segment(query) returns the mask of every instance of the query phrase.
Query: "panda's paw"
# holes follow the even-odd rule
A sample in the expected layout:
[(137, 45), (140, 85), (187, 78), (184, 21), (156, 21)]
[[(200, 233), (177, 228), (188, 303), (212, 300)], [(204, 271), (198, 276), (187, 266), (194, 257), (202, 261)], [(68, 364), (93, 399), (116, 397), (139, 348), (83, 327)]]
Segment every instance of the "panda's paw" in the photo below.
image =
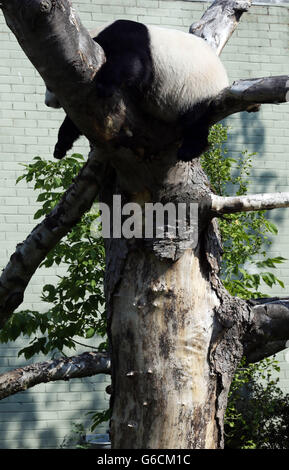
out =
[(62, 148), (56, 144), (55, 149), (54, 147), (54, 152), (53, 154), (54, 158), (59, 159), (59, 160), (65, 157), (66, 153), (66, 151)]

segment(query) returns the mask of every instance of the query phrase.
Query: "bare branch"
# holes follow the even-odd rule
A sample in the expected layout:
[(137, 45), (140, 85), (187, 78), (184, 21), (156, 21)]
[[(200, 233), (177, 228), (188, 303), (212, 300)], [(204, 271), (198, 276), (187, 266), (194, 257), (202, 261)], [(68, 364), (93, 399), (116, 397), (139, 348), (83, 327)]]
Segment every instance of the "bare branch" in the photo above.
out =
[(91, 155), (81, 171), (75, 180), (74, 184), (67, 190), (59, 203), (49, 215), (38, 225), (34, 229), (24, 242), (17, 245), (16, 250), (10, 259), (0, 278), (0, 327), (2, 327), (14, 311), (21, 303), (23, 299), (24, 292), (32, 276), (40, 264), (46, 256), (80, 219), (85, 212), (89, 210), (98, 194), (99, 188), (99, 183), (105, 171), (105, 167), (103, 163), (96, 162), (92, 151)]
[(256, 194), (243, 196), (223, 197), (216, 195), (211, 195), (211, 209), (215, 216), (226, 214), (236, 213), (241, 212), (265, 210), (269, 210), (277, 208), (284, 208), (289, 207), (289, 192), (285, 192), (281, 193), (272, 193)]
[(110, 374), (110, 359), (106, 353), (94, 352), (86, 352), (81, 355), (44, 362), (30, 365), (10, 371), (0, 375), (0, 400), (17, 393), (25, 390), (41, 383), (45, 383), (60, 380), (69, 380), (75, 378), (79, 378), (93, 376), (97, 374)]
[(248, 362), (256, 362), (264, 358), (277, 353), (285, 348), (289, 337), (289, 298), (277, 299), (264, 298), (266, 299), (254, 300), (249, 302), (250, 304), (254, 303), (251, 309), (251, 319), (250, 326), (247, 333), (244, 338), (244, 354), (246, 357)]
[(244, 12), (248, 11), (251, 6), (252, 2), (251, 0), (215, 0), (211, 6), (205, 12), (200, 21), (192, 24), (190, 28), (190, 33), (197, 35), (203, 38), (215, 49), (217, 54), (219, 55), (227, 42), (237, 27), (241, 17)]
[(264, 104), (278, 104), (287, 102), (289, 87), (289, 76), (284, 76), (266, 77), (253, 79), (239, 80), (234, 82), (231, 87), (225, 88), (217, 97), (212, 100), (208, 113), (208, 118), (211, 125), (215, 124), (230, 115), (244, 111), (253, 112), (259, 110), (259, 105)]

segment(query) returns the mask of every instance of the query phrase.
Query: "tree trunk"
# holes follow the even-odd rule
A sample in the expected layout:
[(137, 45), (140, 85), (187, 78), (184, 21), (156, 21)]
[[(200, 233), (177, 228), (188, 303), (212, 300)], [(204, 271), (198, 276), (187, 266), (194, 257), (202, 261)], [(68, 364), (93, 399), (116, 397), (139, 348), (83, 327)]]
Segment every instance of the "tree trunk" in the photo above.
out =
[(212, 339), (215, 332), (214, 309), (219, 305), (219, 301), (210, 283), (202, 262), (202, 251), (187, 250), (177, 262), (171, 262), (160, 259), (152, 253), (140, 249), (128, 254), (113, 304), (114, 310), (111, 327), (112, 347), (112, 355), (114, 366), (114, 391), (113, 414), (111, 425), (113, 445), (117, 448), (177, 448), (181, 449), (196, 448), (217, 448), (220, 444), (220, 437), (217, 415), (217, 401), (218, 377), (211, 369), (209, 359)]
[[(188, 246), (186, 241), (179, 238), (140, 240), (110, 240), (107, 244), (106, 294), (109, 318), (112, 365), (112, 403), (111, 435), (114, 448), (217, 448), (223, 446), (223, 419), (228, 391), (234, 371), (242, 355), (242, 344), (224, 334), (224, 325), (232, 325), (224, 320), (231, 307), (231, 299), (223, 289), (217, 277), (220, 248), (217, 225), (207, 221), (208, 211), (203, 201), (208, 200), (209, 184), (197, 160), (190, 164), (178, 163), (167, 173), (163, 172), (161, 190), (148, 198), (148, 192), (141, 192), (148, 200), (179, 203), (199, 202), (198, 243), (194, 246)], [(106, 195), (108, 201), (116, 190), (111, 188)], [(226, 364), (220, 352), (220, 346), (226, 358)], [(134, 200), (138, 198), (134, 192)]]

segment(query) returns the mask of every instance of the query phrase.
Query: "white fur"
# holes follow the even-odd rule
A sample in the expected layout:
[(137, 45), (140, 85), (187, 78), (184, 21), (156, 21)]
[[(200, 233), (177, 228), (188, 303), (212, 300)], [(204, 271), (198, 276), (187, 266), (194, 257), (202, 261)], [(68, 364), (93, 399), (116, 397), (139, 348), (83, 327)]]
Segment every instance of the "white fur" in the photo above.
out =
[[(153, 63), (153, 70), (154, 80), (150, 91), (144, 99), (146, 108), (163, 120), (170, 121), (176, 120), (179, 115), (189, 110), (198, 102), (216, 95), (229, 84), (227, 74), (220, 60), (211, 47), (206, 41), (192, 34), (176, 30), (163, 28), (156, 26), (147, 26), (149, 32), (151, 44), (150, 44)], [(60, 104), (53, 93), (46, 90), (45, 105), (52, 107), (59, 108)], [(94, 37), (110, 24), (104, 24), (89, 33)]]
[(227, 74), (224, 67), (212, 48), (206, 41), (190, 33), (153, 26), (148, 26), (151, 42), (151, 49), (153, 61), (155, 78), (150, 95), (147, 99), (150, 108), (154, 108), (154, 114), (158, 114), (162, 119), (175, 120), (179, 114), (188, 111), (195, 104), (205, 99), (216, 95), (229, 84)]

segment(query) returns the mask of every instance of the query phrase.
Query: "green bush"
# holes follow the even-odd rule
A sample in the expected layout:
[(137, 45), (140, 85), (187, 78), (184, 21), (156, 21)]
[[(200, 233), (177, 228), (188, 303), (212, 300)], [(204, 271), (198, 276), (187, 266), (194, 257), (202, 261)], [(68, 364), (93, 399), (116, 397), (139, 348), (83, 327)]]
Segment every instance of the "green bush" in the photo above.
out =
[(272, 378), (272, 371), (279, 371), (278, 362), (273, 358), (267, 358), (256, 364), (251, 364), (245, 367), (245, 361), (241, 364), (236, 373), (231, 386), (225, 420), (225, 437), (226, 447), (231, 448), (254, 449), (289, 449), (289, 394), (284, 394), (277, 385), (279, 380), (278, 378)]
[[(269, 448), (276, 449), (289, 448), (289, 395), (285, 395), (278, 386), (278, 379), (272, 379), (272, 370), (279, 371), (278, 363), (273, 357), (247, 366), (244, 358), (237, 370), (231, 385), (225, 419), (225, 439), (226, 447), (233, 448)], [(271, 243), (269, 235), (277, 235), (277, 227), (267, 219), (264, 211), (249, 213), (245, 212), (223, 217), (219, 222), (224, 250), (221, 271), (224, 284), (232, 295), (247, 299), (267, 296), (261, 290), (261, 285), (271, 288), (274, 284), (284, 285), (271, 270), (284, 261), (283, 257), (267, 258), (267, 250)], [(203, 166), (209, 177), (211, 185), (217, 194), (224, 196), (235, 194), (240, 196), (247, 194), (252, 155), (245, 152), (237, 159), (229, 158), (223, 144), (227, 139), (227, 130), (221, 125), (217, 125), (211, 130), (210, 138), (213, 149), (202, 157)]]

